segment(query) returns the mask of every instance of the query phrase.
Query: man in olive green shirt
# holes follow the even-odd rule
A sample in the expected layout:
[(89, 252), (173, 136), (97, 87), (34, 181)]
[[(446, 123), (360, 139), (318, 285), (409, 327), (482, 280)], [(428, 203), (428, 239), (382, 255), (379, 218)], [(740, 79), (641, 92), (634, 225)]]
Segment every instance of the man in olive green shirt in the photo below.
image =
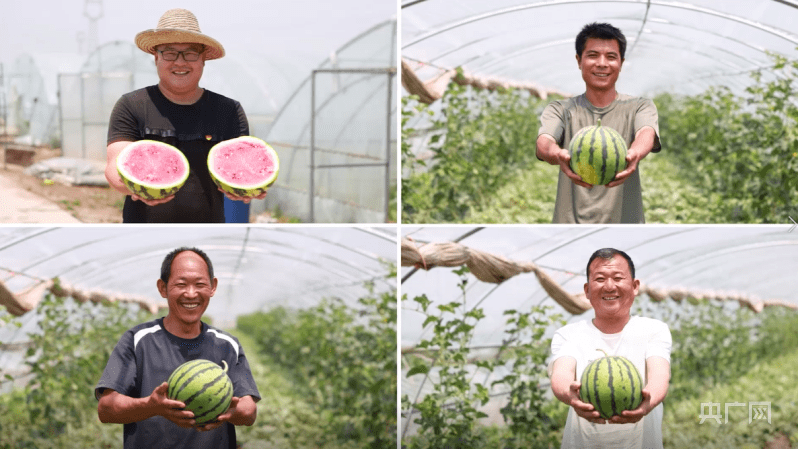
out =
[[(543, 110), (537, 144), (537, 157), (553, 165), (560, 165), (560, 170), (553, 223), (644, 223), (640, 176), (637, 169), (639, 161), (649, 154), (660, 150), (657, 108), (651, 100), (617, 93), (615, 85), (624, 60), (626, 40), (621, 31), (611, 25), (594, 23), (585, 26), (576, 38), (576, 59), (586, 85), (586, 93), (569, 99), (552, 102)], [(603, 126), (607, 126), (619, 132), (627, 143), (626, 167), (606, 186), (590, 186), (570, 169), (570, 154), (568, 148), (571, 138), (582, 128), (596, 125), (599, 118)]]

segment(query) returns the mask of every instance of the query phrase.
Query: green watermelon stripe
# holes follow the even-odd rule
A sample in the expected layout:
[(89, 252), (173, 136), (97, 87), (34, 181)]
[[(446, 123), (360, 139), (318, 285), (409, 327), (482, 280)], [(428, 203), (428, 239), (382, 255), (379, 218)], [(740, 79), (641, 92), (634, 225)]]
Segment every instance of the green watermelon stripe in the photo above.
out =
[(200, 390), (195, 392), (195, 393), (184, 401), (183, 401), (186, 405), (186, 407), (189, 407), (191, 403), (204, 393), (207, 390), (213, 387), (214, 385), (223, 381), (227, 374), (223, 372), (212, 380), (204, 384)]
[[(224, 387), (226, 390), (217, 403), (212, 405), (208, 410), (194, 418), (197, 423), (202, 423), (206, 420), (209, 415), (211, 416), (218, 417), (218, 415), (224, 412), (229, 405), (229, 401), (232, 399), (233, 391), (231, 383), (225, 383)], [(223, 407), (225, 407), (225, 410), (219, 410)]]
[[(578, 162), (581, 157), (582, 149), (582, 141), (584, 138), (584, 134), (586, 133), (580, 132), (579, 132), (572, 138), (578, 140), (577, 150), (576, 152), (575, 161), (571, 161), (573, 162), (571, 163)], [(571, 166), (574, 167), (574, 165)]]
[(600, 180), (603, 181), (602, 184), (606, 182), (605, 180), (607, 172), (608, 145), (607, 141), (608, 133), (603, 128), (599, 128), (601, 137), (602, 147), (602, 155), (600, 175)]
[[(632, 410), (638, 408), (642, 400), (641, 390), (642, 382), (639, 372), (629, 360), (622, 357), (604, 357), (595, 360), (588, 365), (582, 375), (582, 387), (580, 391), (580, 398), (583, 402), (592, 403), (603, 419), (609, 419), (615, 415), (620, 415), (623, 410)], [(606, 365), (602, 362), (606, 359)]]
[(182, 365), (170, 375), (168, 382), (170, 386), (167, 392), (169, 397), (174, 398), (178, 386), (187, 373), (201, 365), (212, 364), (212, 362), (200, 359), (186, 363)]
[[(598, 383), (599, 379), (598, 378), (599, 374), (600, 362), (596, 362), (593, 367), (594, 378), (593, 395), (593, 399), (592, 403), (600, 405), (601, 403), (599, 400), (598, 390), (599, 388)], [(599, 411), (600, 415), (603, 415), (603, 412), (599, 409), (601, 408), (594, 405), (597, 411)]]
[[(179, 396), (182, 391), (198, 376), (204, 372), (212, 369), (218, 366), (209, 361), (202, 361), (199, 363), (187, 366), (179, 376), (175, 378), (175, 384), (176, 385), (174, 392), (175, 393), (174, 397)], [(187, 380), (183, 381), (183, 379), (189, 376), (190, 376)]]
[[(614, 135), (610, 133), (615, 153), (615, 169), (614, 171), (617, 175), (621, 170), (620, 165), (621, 160), (620, 149), (621, 145), (625, 146), (625, 142), (620, 141), (619, 135)], [(625, 156), (624, 159), (625, 162)]]
[(613, 361), (608, 358), (608, 385), (610, 389), (610, 405), (611, 413), (608, 413), (610, 417), (617, 414), (618, 406), (617, 408), (616, 399), (615, 386), (613, 380)]

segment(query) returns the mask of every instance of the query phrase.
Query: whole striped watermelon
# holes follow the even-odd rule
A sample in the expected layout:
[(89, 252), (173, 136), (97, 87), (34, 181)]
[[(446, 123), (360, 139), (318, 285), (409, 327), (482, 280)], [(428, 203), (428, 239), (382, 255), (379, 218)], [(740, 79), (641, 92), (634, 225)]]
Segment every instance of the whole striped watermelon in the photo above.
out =
[(609, 419), (613, 416), (620, 415), (622, 411), (636, 409), (642, 402), (642, 380), (640, 374), (631, 361), (621, 356), (606, 356), (592, 361), (583, 372), (581, 379), (580, 398), (583, 402), (591, 403), (604, 419)]
[(597, 125), (583, 128), (574, 135), (570, 142), (569, 149), (571, 157), (570, 166), (573, 171), (582, 177), (585, 182), (592, 185), (607, 185), (621, 171), (626, 167), (627, 146), (624, 140), (618, 132), (611, 128), (601, 125), (600, 118)]
[(229, 408), (233, 395), (233, 385), (227, 374), (228, 366), (223, 360), (224, 370), (219, 365), (207, 360), (199, 359), (181, 364), (170, 376), (168, 382), (167, 397), (182, 402), (186, 405), (185, 409), (192, 411), (195, 416), (196, 425), (200, 426), (212, 422)]

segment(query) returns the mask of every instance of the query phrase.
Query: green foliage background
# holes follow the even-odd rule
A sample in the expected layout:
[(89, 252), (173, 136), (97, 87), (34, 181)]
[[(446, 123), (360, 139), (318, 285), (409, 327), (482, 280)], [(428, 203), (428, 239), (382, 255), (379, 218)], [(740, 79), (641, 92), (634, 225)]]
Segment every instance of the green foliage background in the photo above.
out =
[[(795, 446), (798, 441), (798, 378), (798, 313), (786, 308), (770, 307), (758, 314), (733, 304), (687, 298), (683, 301), (654, 302), (645, 296), (637, 297), (632, 314), (658, 318), (667, 323), (672, 331), (671, 382), (664, 404), (663, 437), (665, 447), (760, 448), (779, 434), (787, 435)], [(495, 358), (474, 358), (468, 349), (473, 330), (484, 317), (481, 309), (465, 309), (465, 300), (435, 306), (425, 294), (412, 299), (416, 310), (427, 316), (424, 324), (430, 326), (432, 336), (423, 340), (403, 357), (403, 370), (406, 376), (417, 380), (428, 375), (429, 393), (419, 398), (403, 395), (402, 407), (405, 423), (409, 416), (418, 426), (417, 433), (403, 436), (403, 445), (408, 449), (501, 447), (506, 448), (558, 448), (569, 408), (552, 397), (545, 373), (546, 360), (549, 355), (549, 331), (563, 324), (559, 317), (544, 309), (534, 308), (527, 313), (508, 309), (504, 332), (506, 337)], [(505, 426), (479, 426), (478, 420), (486, 415), (479, 409), (490, 398), (490, 387), (501, 384), (514, 385), (501, 412), (505, 420)], [(725, 403), (746, 403), (745, 409), (732, 407), (728, 423), (718, 424), (711, 420), (699, 425), (702, 403), (721, 403), (721, 413)], [(762, 421), (748, 422), (747, 402), (771, 401), (772, 424)], [(480, 385), (472, 373), (490, 371), (507, 362), (513, 365), (508, 376), (492, 385)], [(460, 270), (460, 286), (464, 296), (464, 270)], [(529, 365), (518, 366), (519, 360)]]
[[(798, 63), (773, 54), (775, 77), (765, 77), (757, 72), (752, 75), (751, 85), (744, 92), (734, 93), (721, 85), (693, 97), (662, 94), (653, 98), (658, 110), (662, 151), (648, 156), (640, 164), (645, 215), (648, 223), (787, 223), (798, 211), (798, 101), (795, 91)], [(402, 144), (402, 223), (551, 223), (559, 168), (537, 160), (535, 150), (540, 113), (549, 100), (540, 100), (515, 90), (489, 92), (451, 83), (441, 100), (441, 111), (433, 114), (413, 97), (403, 97)], [(432, 134), (425, 148), (433, 152), (430, 159), (421, 162), (411, 151), (411, 139)], [(422, 115), (431, 123), (426, 130), (413, 129), (410, 124), (419, 122)]]
[[(255, 426), (237, 428), (239, 444), (248, 449), (294, 448), (360, 449), (382, 447), (395, 440), (396, 408), (396, 293), (368, 294), (354, 306), (344, 305), (340, 300), (330, 299), (310, 309), (295, 311), (277, 308), (274, 312), (240, 317), (240, 328), (230, 330), (245, 348), (253, 375), (262, 395)], [(31, 348), (27, 353), (32, 379), (26, 386), (0, 396), (0, 449), (37, 448), (116, 448), (122, 445), (122, 425), (99, 423), (94, 389), (119, 338), (128, 328), (155, 317), (136, 308), (116, 304), (77, 303), (72, 300), (47, 296), (33, 313), (41, 315), (40, 330), (30, 336)], [(7, 326), (21, 326), (21, 321), (2, 310), (0, 324)]]

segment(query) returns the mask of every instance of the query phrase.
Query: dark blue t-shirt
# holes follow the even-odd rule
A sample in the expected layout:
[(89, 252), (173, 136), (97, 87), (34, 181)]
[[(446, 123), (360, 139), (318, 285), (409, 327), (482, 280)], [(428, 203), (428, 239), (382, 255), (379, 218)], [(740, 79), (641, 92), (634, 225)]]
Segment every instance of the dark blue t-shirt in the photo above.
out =
[[(227, 373), (233, 383), (235, 397), (252, 396), (255, 401), (261, 399), (253, 378), (243, 349), (236, 338), (203, 322), (199, 337), (191, 339), (184, 339), (171, 334), (163, 327), (163, 317), (159, 319), (138, 325), (125, 332), (114, 349), (95, 391), (95, 396), (99, 399), (105, 389), (112, 389), (123, 395), (138, 398), (149, 396), (155, 388), (164, 382), (177, 367), (186, 362), (197, 359), (205, 359), (221, 365), (222, 360), (226, 361), (229, 368)], [(193, 448), (236, 448), (235, 426), (229, 423), (210, 431), (203, 432), (179, 427), (160, 415), (139, 422), (124, 424), (124, 449)]]

